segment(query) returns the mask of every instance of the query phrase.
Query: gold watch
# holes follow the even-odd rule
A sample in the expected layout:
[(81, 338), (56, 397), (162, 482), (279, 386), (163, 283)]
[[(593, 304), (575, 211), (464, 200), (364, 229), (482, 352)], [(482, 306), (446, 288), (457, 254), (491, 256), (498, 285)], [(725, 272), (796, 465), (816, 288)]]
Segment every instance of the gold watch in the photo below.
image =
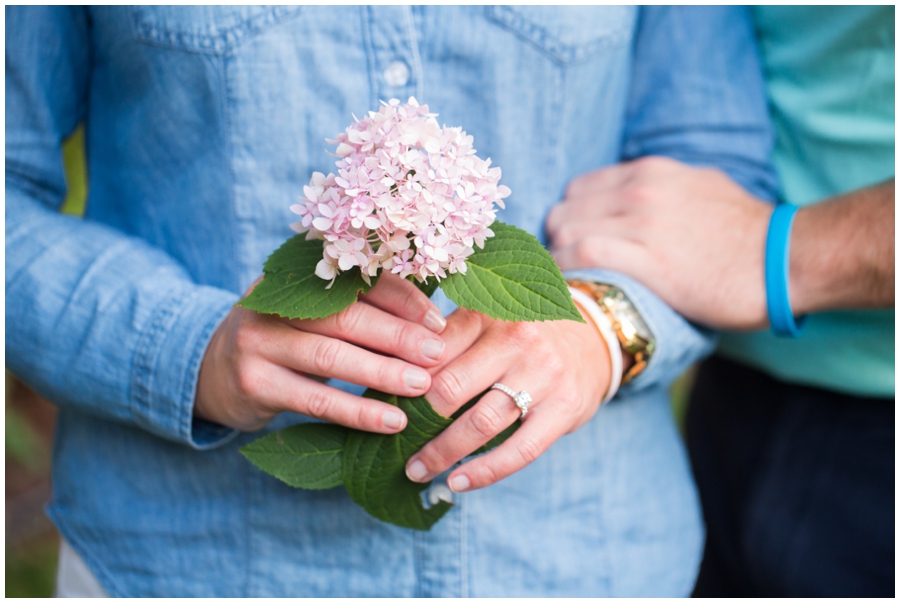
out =
[(623, 385), (641, 373), (646, 367), (655, 349), (655, 338), (634, 306), (622, 290), (612, 285), (574, 279), (567, 281), (568, 285), (585, 293), (595, 300), (610, 321), (622, 348), (634, 357), (634, 363), (621, 379)]

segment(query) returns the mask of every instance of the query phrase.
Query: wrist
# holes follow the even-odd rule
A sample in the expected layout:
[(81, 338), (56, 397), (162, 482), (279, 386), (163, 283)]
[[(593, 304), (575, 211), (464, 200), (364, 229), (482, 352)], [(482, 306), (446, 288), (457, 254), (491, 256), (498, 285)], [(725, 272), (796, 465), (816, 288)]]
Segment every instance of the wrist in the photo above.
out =
[[(819, 279), (815, 276), (821, 262), (815, 249), (810, 249), (810, 243), (815, 241), (815, 237), (809, 237), (815, 227), (815, 216), (810, 213), (810, 207), (804, 207), (799, 209), (795, 215), (791, 240), (789, 263), (789, 297), (792, 310), (796, 316), (804, 315), (813, 310), (811, 300), (815, 295), (816, 284)], [(823, 248), (820, 252), (828, 253)]]
[(625, 384), (637, 376), (647, 367), (655, 349), (655, 338), (635, 307), (621, 289), (612, 285), (576, 279), (568, 280), (570, 291), (575, 290), (585, 295), (599, 307), (602, 315), (610, 322), (615, 336), (619, 343), (618, 352), (623, 353), (622, 364), (626, 365), (621, 376), (621, 383)]
[(800, 208), (795, 216), (790, 253), (790, 301), (796, 315), (837, 309), (886, 308), (894, 306), (894, 181), (890, 181), (850, 192), (842, 195)]
[(795, 216), (798, 210), (797, 206), (789, 204), (779, 204), (773, 209), (768, 230), (765, 249), (765, 274), (767, 310), (772, 332), (779, 337), (799, 337), (802, 333), (805, 316), (797, 317), (797, 311), (791, 306), (790, 291), (790, 243)]
[(612, 323), (592, 297), (578, 289), (569, 286), (569, 291), (576, 306), (588, 324), (593, 326), (595, 331), (604, 344), (601, 348), (606, 349), (609, 366), (609, 378), (601, 401), (601, 405), (613, 398), (617, 392), (624, 374), (623, 365), (625, 359), (618, 339), (613, 329)]

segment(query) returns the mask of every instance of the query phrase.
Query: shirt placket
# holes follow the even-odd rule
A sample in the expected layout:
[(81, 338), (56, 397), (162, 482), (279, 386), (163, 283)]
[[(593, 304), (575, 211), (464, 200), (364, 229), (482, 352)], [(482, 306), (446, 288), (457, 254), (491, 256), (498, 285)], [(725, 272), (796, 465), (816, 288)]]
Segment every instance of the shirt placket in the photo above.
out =
[(430, 499), (431, 504), (435, 504), (439, 498), (456, 505), (449, 511), (428, 531), (416, 533), (414, 539), (414, 555), (416, 567), (416, 597), (468, 597), (466, 562), (465, 521), (464, 495), (452, 493), (446, 485), (447, 472), (434, 480), (429, 488), (423, 494), (423, 498)]
[(387, 101), (395, 97), (404, 103), (410, 96), (415, 96), (421, 103), (422, 89), (421, 63), (416, 36), (412, 8), (408, 6), (369, 6), (364, 9), (364, 20), (371, 90), (373, 94), (371, 110), (378, 110), (379, 101)]

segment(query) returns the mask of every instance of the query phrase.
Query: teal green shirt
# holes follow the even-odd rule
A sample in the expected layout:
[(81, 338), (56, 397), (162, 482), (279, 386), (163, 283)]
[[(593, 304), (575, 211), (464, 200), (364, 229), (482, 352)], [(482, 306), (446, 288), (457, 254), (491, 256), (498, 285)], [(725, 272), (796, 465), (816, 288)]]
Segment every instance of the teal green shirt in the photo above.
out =
[[(770, 108), (776, 132), (775, 165), (781, 180), (784, 199), (791, 204), (808, 205), (832, 196), (889, 179), (894, 176), (894, 6), (766, 6), (753, 9), (765, 71)], [(894, 396), (894, 309), (873, 311), (838, 311), (809, 315), (804, 334), (798, 339), (779, 339), (767, 331), (723, 335), (719, 352), (790, 382), (812, 385), (864, 396)]]

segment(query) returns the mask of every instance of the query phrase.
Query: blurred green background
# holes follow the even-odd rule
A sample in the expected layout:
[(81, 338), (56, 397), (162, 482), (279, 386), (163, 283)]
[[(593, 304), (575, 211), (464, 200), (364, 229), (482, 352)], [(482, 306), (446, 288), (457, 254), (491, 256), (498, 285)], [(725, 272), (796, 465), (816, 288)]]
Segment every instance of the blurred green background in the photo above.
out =
[[(53, 595), (59, 538), (54, 526), (44, 514), (43, 507), (50, 500), (51, 488), (50, 474), (52, 440), (56, 414), (56, 407), (41, 398), (7, 371), (6, 376), (5, 428), (6, 454), (6, 597), (49, 597)], [(62, 151), (67, 183), (67, 195), (61, 210), (64, 214), (83, 216), (87, 196), (88, 178), (84, 148), (84, 129), (80, 126), (63, 144)], [(688, 371), (674, 383), (671, 390), (673, 410), (682, 430), (684, 412), (693, 378), (693, 371)]]

